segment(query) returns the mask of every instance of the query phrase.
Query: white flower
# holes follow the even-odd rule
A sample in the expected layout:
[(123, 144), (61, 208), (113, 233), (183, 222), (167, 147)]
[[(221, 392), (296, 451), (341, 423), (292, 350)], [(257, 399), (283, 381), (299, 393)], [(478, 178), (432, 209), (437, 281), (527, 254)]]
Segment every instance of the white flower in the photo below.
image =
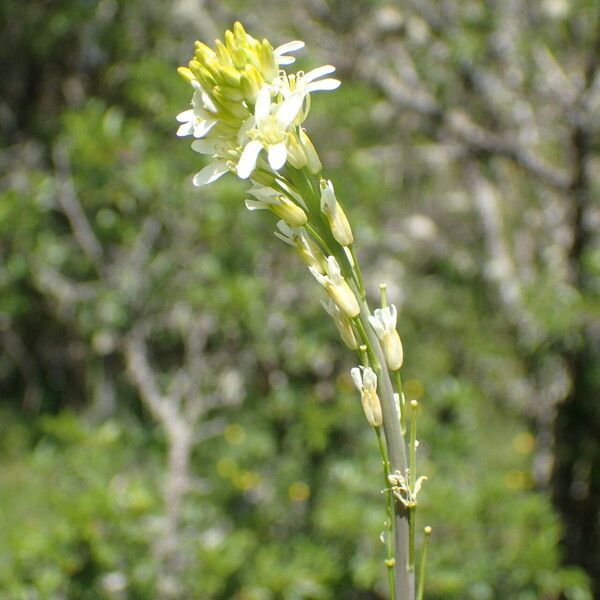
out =
[[(307, 216), (303, 209), (279, 191), (275, 189), (256, 184), (247, 192), (256, 199), (246, 199), (246, 206), (250, 211), (258, 210), (269, 209), (282, 219), (292, 227), (299, 227), (307, 222)], [(305, 207), (304, 201), (300, 198), (301, 204)]]
[(274, 86), (285, 98), (292, 94), (297, 93), (303, 97), (313, 92), (320, 91), (329, 91), (337, 89), (342, 84), (339, 80), (334, 78), (324, 77), (336, 71), (334, 65), (323, 65), (305, 73), (301, 72), (294, 74), (281, 74), (279, 78), (274, 82)]
[(397, 315), (397, 310), (394, 304), (374, 311), (374, 316), (369, 316), (369, 321), (373, 329), (382, 343), (382, 347), (388, 368), (393, 371), (399, 370), (403, 363), (403, 349), (400, 337), (396, 329)]
[(347, 246), (353, 243), (353, 234), (348, 220), (342, 208), (337, 201), (334, 190), (333, 185), (331, 181), (322, 179), (320, 182), (321, 194), (321, 202), (320, 200), (321, 211), (324, 213), (328, 220), (332, 234), (336, 241), (343, 246)]
[(360, 308), (355, 295), (342, 275), (338, 262), (333, 256), (329, 256), (326, 261), (325, 266), (326, 274), (323, 274), (313, 267), (308, 267), (315, 278), (325, 289), (332, 299), (337, 305), (348, 317), (353, 318), (359, 314)]
[(372, 427), (380, 427), (382, 424), (382, 415), (380, 403), (377, 391), (377, 377), (373, 370), (369, 367), (360, 366), (351, 369), (351, 376), (355, 385), (361, 394), (361, 400), (367, 420)]
[(195, 89), (192, 99), (192, 108), (178, 114), (176, 118), (181, 124), (177, 131), (177, 136), (187, 136), (193, 134), (195, 138), (200, 138), (204, 136), (219, 122), (215, 116), (216, 108), (207, 94), (202, 89), (200, 85), (196, 80), (191, 83)]
[(234, 171), (234, 165), (231, 159), (235, 156), (237, 145), (234, 141), (226, 138), (209, 136), (202, 139), (194, 140), (191, 145), (192, 149), (200, 154), (209, 155), (217, 159), (210, 163), (199, 172), (195, 176), (193, 180), (194, 185), (199, 186), (210, 184), (228, 172)]
[(249, 139), (244, 148), (237, 165), (238, 176), (243, 179), (248, 178), (255, 169), (259, 154), (264, 149), (267, 153), (268, 162), (272, 170), (277, 171), (286, 164), (288, 153), (286, 139), (289, 127), (294, 121), (302, 106), (302, 97), (293, 94), (278, 104), (271, 102), (271, 90), (269, 86), (264, 86), (259, 92), (255, 106), (255, 113), (244, 132), (244, 137)]
[(304, 41), (297, 40), (295, 41), (288, 42), (274, 49), (273, 53), (276, 61), (278, 65), (287, 65), (295, 63), (295, 58), (291, 56), (287, 56), (286, 53), (291, 52), (295, 52), (302, 49), (305, 45)]
[(310, 94), (313, 92), (334, 90), (342, 84), (339, 80), (332, 78), (321, 78), (335, 71), (335, 67), (331, 65), (325, 65), (314, 69), (306, 73), (300, 72), (292, 74), (288, 74), (281, 71), (279, 77), (274, 80), (272, 85), (272, 89), (275, 94), (279, 94), (285, 99), (295, 96), (298, 97), (300, 105), (294, 124), (299, 126), (307, 118), (310, 108)]

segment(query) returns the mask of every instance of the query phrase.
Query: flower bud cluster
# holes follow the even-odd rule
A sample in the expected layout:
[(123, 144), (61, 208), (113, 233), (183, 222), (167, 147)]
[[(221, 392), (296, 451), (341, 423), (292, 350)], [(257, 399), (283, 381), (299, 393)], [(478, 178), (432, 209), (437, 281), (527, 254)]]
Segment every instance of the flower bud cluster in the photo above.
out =
[(211, 162), (194, 177), (194, 184), (198, 186), (211, 183), (231, 170), (244, 180), (257, 171), (265, 173), (278, 173), (288, 163), (297, 169), (306, 168), (312, 174), (320, 173), (321, 163), (313, 144), (301, 126), (308, 115), (310, 103), (309, 97), (312, 92), (336, 89), (341, 82), (328, 76), (336, 69), (332, 65), (326, 65), (305, 73), (288, 74), (279, 67), (294, 63), (294, 58), (287, 53), (302, 49), (304, 42), (294, 41), (274, 49), (268, 40), (259, 41), (247, 33), (239, 21), (231, 31), (226, 31), (224, 41), (216, 40), (214, 49), (196, 41), (194, 56), (186, 67), (180, 67), (179, 72), (194, 90), (190, 108), (176, 116), (180, 124), (177, 135), (197, 138), (192, 149), (212, 157)]
[[(268, 210), (278, 217), (275, 235), (284, 242), (296, 248), (301, 258), (329, 298), (322, 305), (334, 322), (343, 341), (349, 348), (356, 350), (363, 341), (364, 333), (359, 333), (360, 307), (356, 293), (361, 293), (361, 286), (351, 288), (350, 279), (359, 282), (351, 248), (354, 238), (350, 223), (336, 195), (332, 181), (321, 177), (322, 165), (316, 150), (303, 125), (308, 116), (313, 92), (335, 90), (341, 83), (330, 76), (336, 69), (329, 64), (306, 72), (288, 73), (281, 67), (295, 63), (291, 54), (304, 46), (304, 42), (294, 41), (274, 49), (268, 40), (257, 40), (247, 33), (239, 22), (211, 47), (197, 41), (194, 55), (187, 67), (180, 67), (179, 72), (192, 87), (191, 108), (177, 115), (180, 126), (176, 135), (193, 137), (192, 150), (209, 157), (209, 163), (193, 178), (196, 186), (208, 185), (230, 171), (251, 182), (245, 203), (249, 211)], [(383, 421), (377, 391), (377, 376), (368, 366), (353, 369), (353, 379), (361, 391), (362, 402), (369, 424), (378, 428)], [(393, 334), (387, 333), (381, 346), (397, 351)], [(389, 318), (385, 317), (382, 322), (384, 329)]]
[[(280, 68), (296, 61), (290, 54), (304, 47), (303, 41), (293, 41), (274, 49), (268, 40), (259, 41), (248, 34), (240, 23), (235, 23), (233, 30), (225, 32), (224, 41), (217, 40), (213, 49), (197, 41), (194, 56), (187, 67), (180, 67), (179, 72), (193, 87), (191, 108), (179, 114), (178, 136), (193, 136), (192, 150), (211, 158), (209, 164), (196, 174), (193, 181), (196, 186), (208, 185), (230, 171), (252, 182), (245, 205), (250, 211), (269, 210), (278, 217), (276, 236), (297, 249), (302, 259), (330, 297), (327, 307), (345, 343), (355, 349), (358, 344), (352, 321), (360, 312), (357, 299), (334, 256), (335, 250), (324, 246), (323, 239), (333, 239), (344, 248), (353, 243), (353, 237), (349, 222), (336, 197), (331, 181), (320, 178), (322, 165), (314, 146), (302, 125), (309, 113), (312, 92), (335, 90), (341, 83), (330, 76), (336, 69), (329, 64), (306, 72), (289, 73)], [(315, 176), (319, 176), (310, 187), (315, 196), (312, 200), (305, 199), (306, 189), (299, 188), (290, 170), (308, 181)], [(314, 214), (319, 205), (330, 229), (321, 237), (315, 232), (324, 225), (321, 216)], [(314, 208), (312, 216), (308, 204)]]

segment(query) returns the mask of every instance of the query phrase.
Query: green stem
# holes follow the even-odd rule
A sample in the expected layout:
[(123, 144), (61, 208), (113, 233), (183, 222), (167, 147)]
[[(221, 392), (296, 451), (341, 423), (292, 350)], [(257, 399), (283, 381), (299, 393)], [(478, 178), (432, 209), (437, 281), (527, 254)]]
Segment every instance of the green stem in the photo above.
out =
[(415, 507), (409, 507), (408, 511), (409, 531), (409, 562), (408, 567), (409, 571), (413, 572), (415, 564)]
[(386, 540), (387, 558), (385, 562), (387, 570), (390, 600), (395, 600), (395, 593), (394, 570), (395, 565), (394, 548), (394, 501), (393, 494), (389, 488), (390, 485), (388, 477), (390, 473), (389, 461), (388, 461), (386, 448), (380, 428), (376, 428), (375, 430), (383, 463), (384, 485), (386, 496), (386, 509), (387, 515), (386, 530)]
[(428, 549), (429, 539), (432, 529), (428, 526), (424, 528), (424, 536), (420, 566), (419, 573), (418, 586), (416, 600), (423, 600), (424, 589), (426, 569), (427, 553)]
[(378, 367), (378, 363), (377, 358), (371, 344), (371, 340), (370, 340), (364, 325), (359, 315), (353, 321), (356, 326), (365, 346), (366, 346), (369, 357), (374, 368)]

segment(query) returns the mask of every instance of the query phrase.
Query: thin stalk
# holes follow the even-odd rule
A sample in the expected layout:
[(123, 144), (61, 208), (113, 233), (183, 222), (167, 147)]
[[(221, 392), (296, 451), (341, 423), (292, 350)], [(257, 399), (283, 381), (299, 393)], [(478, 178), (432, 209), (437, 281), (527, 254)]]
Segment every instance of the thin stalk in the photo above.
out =
[(418, 586), (416, 600), (423, 600), (424, 589), (426, 570), (427, 553), (428, 549), (429, 539), (432, 529), (429, 525), (424, 528), (424, 537), (421, 557), (419, 573)]
[(385, 309), (388, 305), (387, 298), (387, 284), (383, 283), (382, 282), (379, 286), (380, 292), (380, 297), (381, 307)]
[(360, 335), (367, 350), (368, 356), (373, 364), (374, 368), (376, 368), (378, 362), (375, 354), (371, 345), (370, 340), (360, 316), (356, 318), (355, 317), (354, 322)]
[(365, 344), (361, 344), (358, 349), (358, 353), (360, 364), (364, 365), (366, 367), (370, 367), (369, 360), (368, 348)]
[(414, 572), (415, 564), (415, 507), (409, 507), (408, 510), (409, 537), (409, 562), (408, 567), (409, 571)]
[(394, 501), (393, 494), (389, 488), (390, 483), (388, 478), (390, 471), (386, 448), (380, 428), (376, 428), (375, 430), (383, 463), (384, 487), (387, 501), (386, 504), (387, 517), (386, 528), (386, 541), (387, 557), (385, 563), (387, 569), (390, 600), (395, 600), (395, 592), (394, 569), (395, 565), (393, 532), (394, 530)]

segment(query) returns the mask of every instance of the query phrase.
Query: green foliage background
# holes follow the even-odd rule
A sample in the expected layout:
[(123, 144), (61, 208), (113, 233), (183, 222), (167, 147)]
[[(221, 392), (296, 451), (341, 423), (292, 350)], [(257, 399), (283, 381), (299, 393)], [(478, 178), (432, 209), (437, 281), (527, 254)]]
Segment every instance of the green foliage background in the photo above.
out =
[[(67, 0), (55, 3), (8, 0), (0, 5), (2, 165), (0, 185), (0, 390), (0, 597), (12, 600), (47, 599), (178, 598), (260, 600), (385, 598), (383, 547), (378, 538), (384, 515), (376, 440), (367, 426), (347, 372), (354, 365), (319, 306), (316, 287), (295, 256), (272, 236), (274, 219), (245, 211), (243, 186), (231, 177), (203, 190), (193, 189), (190, 176), (201, 166), (186, 140), (176, 139), (174, 117), (189, 103), (189, 91), (174, 70), (187, 59), (199, 29), (210, 32), (209, 15), (218, 32), (240, 17), (254, 34), (280, 42), (308, 35), (293, 6), (244, 2), (209, 3)], [(446, 164), (433, 169), (414, 148), (426, 150), (430, 143), (408, 115), (392, 119), (383, 93), (351, 73), (345, 57), (336, 57), (334, 43), (316, 32), (300, 65), (308, 67), (340, 58), (343, 87), (314, 97), (309, 129), (356, 230), (358, 252), (371, 290), (388, 280), (392, 299), (401, 305), (400, 326), (406, 355), (405, 378), (411, 394), (421, 400), (420, 471), (429, 476), (420, 500), (420, 524), (433, 526), (426, 597), (431, 600), (585, 600), (593, 597), (583, 570), (561, 566), (561, 526), (546, 489), (533, 475), (538, 446), (537, 426), (524, 391), (529, 368), (515, 350), (514, 333), (490, 291), (483, 261), (485, 243), (457, 172)], [(165, 386), (184, 358), (183, 333), (195, 321), (206, 323), (206, 366), (199, 385), (204, 398), (218, 398), (205, 417), (222, 425), (217, 434), (195, 445), (190, 464), (194, 484), (185, 497), (178, 534), (176, 588), (160, 587), (167, 566), (156, 549), (163, 535), (166, 438), (127, 376), (122, 341), (140, 321), (147, 326), (152, 362)], [(555, 338), (570, 330), (581, 314), (581, 297), (541, 269), (532, 284), (529, 305)], [(477, 9), (456, 35), (450, 67), (478, 55), (493, 23), (483, 3), (471, 2)], [(102, 250), (101, 267), (84, 254), (59, 202), (71, 183)], [(332, 34), (344, 39), (352, 22), (375, 14), (384, 4), (366, 1), (328, 5), (338, 18)], [(509, 235), (523, 235), (518, 217), (538, 201), (526, 181), (505, 170), (518, 192), (508, 205)], [(442, 99), (457, 96), (450, 71), (424, 52), (420, 59)], [(569, 40), (568, 15), (561, 28), (539, 26), (530, 35), (547, 37), (558, 53)], [(540, 360), (552, 365), (555, 347), (539, 347)]]

